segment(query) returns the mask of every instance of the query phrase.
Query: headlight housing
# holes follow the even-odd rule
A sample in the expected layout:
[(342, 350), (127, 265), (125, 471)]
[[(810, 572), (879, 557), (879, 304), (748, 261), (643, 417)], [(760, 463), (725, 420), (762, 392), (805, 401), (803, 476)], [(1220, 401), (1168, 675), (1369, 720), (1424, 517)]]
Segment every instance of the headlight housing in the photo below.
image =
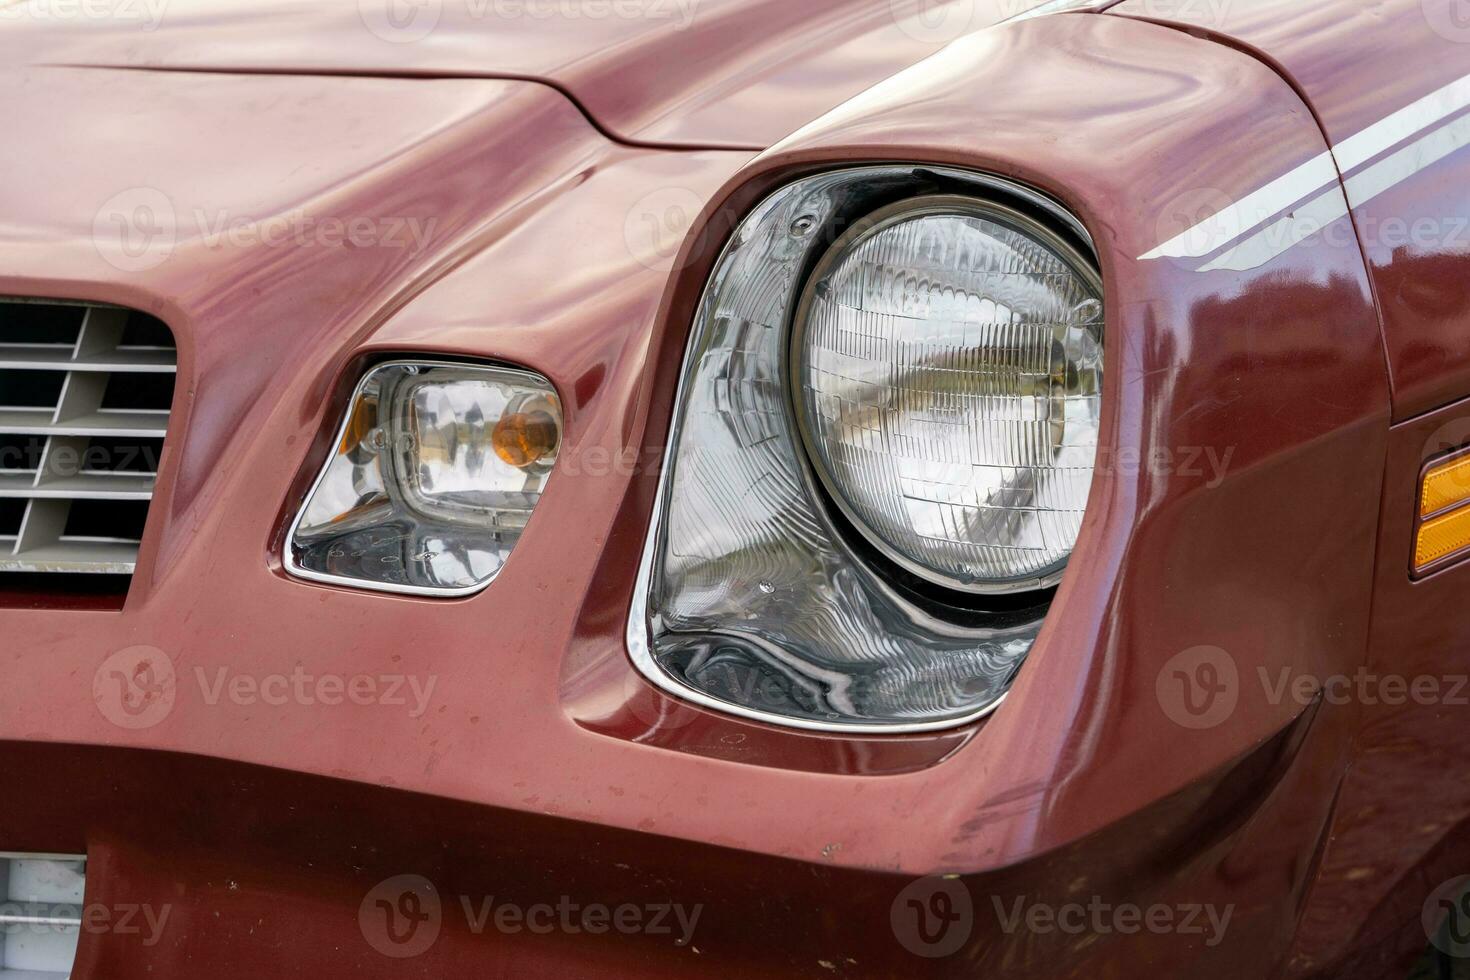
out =
[(553, 469), (561, 441), (562, 411), (555, 389), (542, 377), (520, 369), (432, 362), (396, 361), (375, 366), (358, 384), (329, 458), (286, 538), (286, 567), (291, 574), (306, 579), (387, 592), (450, 597), (480, 592), (498, 574), (522, 533)]
[(714, 271), (690, 339), (660, 491), (629, 624), (629, 650), (643, 674), (673, 694), (762, 721), (817, 730), (900, 732), (942, 728), (978, 718), (999, 703), (1039, 630), (1049, 597), (1077, 537), (1096, 453), (1101, 394), (1102, 295), (1090, 242), (1080, 224), (1050, 199), (1009, 181), (950, 169), (890, 166), (837, 171), (795, 182), (772, 194), (740, 225)]

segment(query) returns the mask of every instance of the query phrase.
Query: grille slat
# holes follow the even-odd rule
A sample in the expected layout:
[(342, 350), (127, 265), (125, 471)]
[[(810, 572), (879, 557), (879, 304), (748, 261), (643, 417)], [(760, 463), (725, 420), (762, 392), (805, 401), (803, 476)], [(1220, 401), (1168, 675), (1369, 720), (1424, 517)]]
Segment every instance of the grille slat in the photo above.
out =
[(0, 524), (0, 572), (132, 574), (145, 515), (155, 487), (158, 450), (167, 425), (175, 385), (178, 358), (167, 326), (151, 316), (118, 307), (32, 300), (0, 300), (0, 407), (0, 446), (8, 449), (0, 460), (0, 510), (10, 516)]
[(108, 436), (131, 436), (141, 438), (162, 438), (166, 435), (167, 413), (143, 411), (100, 411), (74, 417), (62, 422), (54, 421), (54, 411), (23, 409), (0, 410), (0, 433), (13, 434)]
[(0, 346), (0, 370), (91, 371), (113, 373), (174, 373), (176, 369), (176, 354), (173, 350), (142, 348), (118, 348), (105, 358), (84, 356), (76, 357), (71, 347), (55, 345), (18, 346)]
[(113, 500), (151, 500), (155, 479), (151, 476), (123, 473), (90, 473), (73, 477), (58, 478), (38, 484), (33, 478), (9, 474), (0, 474), (0, 499), (7, 498), (41, 499), (52, 498)]
[(59, 539), (56, 543), (42, 547), (28, 548), (5, 562), (5, 571), (39, 573), (78, 574), (132, 574), (136, 564), (137, 542), (109, 542)]

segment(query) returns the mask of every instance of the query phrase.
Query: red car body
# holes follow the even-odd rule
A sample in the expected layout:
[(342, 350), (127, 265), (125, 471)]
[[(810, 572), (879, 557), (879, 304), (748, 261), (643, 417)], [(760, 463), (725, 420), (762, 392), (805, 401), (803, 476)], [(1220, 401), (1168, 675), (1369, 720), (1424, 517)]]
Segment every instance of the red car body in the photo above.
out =
[[(1427, 461), (1470, 441), (1470, 246), (1450, 227), (1470, 210), (1470, 153), (1456, 147), (1358, 204), (1346, 168), (1320, 189), (1341, 213), (1245, 269), (1149, 252), (1470, 73), (1470, 50), (1450, 0), (1275, 0), (1217, 5), (1133, 0), (1026, 18), (999, 0), (933, 6), (881, 0), (703, 0), (683, 25), (663, 17), (486, 15), (458, 2), (428, 5), (435, 23), (380, 19), (373, 3), (173, 2), (154, 24), (30, 13), (1, 26), (0, 295), (112, 302), (157, 315), (177, 336), (180, 380), (147, 532), (125, 602), (0, 584), (0, 849), (88, 854), (87, 903), (171, 908), (158, 942), (118, 929), (82, 933), (75, 978), (286, 976), (1398, 976), (1427, 943), (1420, 910), (1438, 885), (1470, 869), (1467, 711), (1452, 701), (1264, 696), (1257, 677), (1458, 677), (1470, 670), (1470, 571), (1456, 566), (1411, 577), (1420, 477)], [(981, 722), (937, 734), (859, 737), (783, 730), (678, 701), (641, 678), (623, 640), (665, 440), (686, 336), (711, 267), (735, 224), (772, 188), (823, 168), (889, 161), (941, 164), (1001, 175), (1047, 192), (1077, 215), (1095, 240), (1108, 302), (1104, 452), (1081, 537), (1042, 633), (1002, 708)], [(301, 582), (283, 571), (282, 538), (321, 464), (363, 365), (388, 354), (493, 359), (550, 378), (564, 403), (566, 459), (503, 574), (480, 596), (445, 602)], [(195, 234), (197, 212), (259, 219), (297, 212), (420, 221), (422, 248), (283, 247)], [(460, 912), (490, 896), (519, 905), (676, 903), (703, 908), (693, 935), (483, 928)], [(435, 678), (427, 712), (297, 698), (209, 699), (193, 680), (225, 675)], [(139, 645), (162, 651), (182, 680), (169, 716), (146, 729), (119, 728), (94, 701), (93, 677), (106, 657)], [(435, 941), (415, 956), (385, 956), (366, 934), (364, 897), (402, 874), (433, 881), (444, 907)], [(162, 193), (179, 220), (166, 262), (122, 271), (97, 243), (97, 215), (138, 187)], [(1199, 647), (1226, 650), (1243, 680), (1234, 710), (1213, 726), (1182, 727), (1159, 692), (1173, 658)], [(1015, 928), (1011, 908), (1230, 909), (1227, 929)], [(962, 938), (945, 950), (905, 932), (952, 910), (923, 886), (968, 895)], [(1393, 220), (1436, 222), (1421, 240), (1387, 234)]]

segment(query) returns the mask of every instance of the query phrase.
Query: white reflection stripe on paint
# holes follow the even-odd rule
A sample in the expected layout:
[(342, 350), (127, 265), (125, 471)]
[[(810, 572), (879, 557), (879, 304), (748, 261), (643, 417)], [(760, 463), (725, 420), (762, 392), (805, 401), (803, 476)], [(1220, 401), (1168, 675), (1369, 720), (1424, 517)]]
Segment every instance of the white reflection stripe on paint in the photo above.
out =
[(1358, 207), (1470, 143), (1470, 115), (1465, 115), (1427, 134), (1344, 181), (1348, 200), (1353, 207)]
[[(1333, 211), (1329, 195), (1319, 195), (1305, 206), (1267, 225), (1268, 218), (1302, 201), (1329, 182), (1320, 180), (1324, 160), (1330, 165), (1332, 181), (1407, 138), (1429, 128), (1431, 132), (1343, 182), (1348, 204), (1355, 208), (1409, 178), (1470, 142), (1470, 116), (1436, 128), (1443, 120), (1470, 105), (1470, 74), (1429, 94), (1369, 126), (1235, 203), (1139, 257), (1198, 258), (1235, 243), (1249, 231), (1257, 232), (1202, 267), (1201, 271), (1220, 269), (1244, 270), (1257, 267), (1310, 235), (1301, 233), (1313, 223), (1298, 220), (1304, 213), (1317, 220)], [(1257, 264), (1246, 264), (1250, 256), (1266, 256)]]
[(1263, 220), (1288, 208), (1310, 194), (1337, 180), (1338, 175), (1331, 153), (1324, 152), (1270, 182), (1224, 210), (1163, 243), (1139, 258), (1146, 259), (1162, 257), (1186, 258), (1203, 256), (1236, 239), (1259, 224)]
[(1397, 143), (1470, 105), (1470, 74), (1395, 112), (1335, 145), (1332, 151), (1342, 172), (1346, 173)]
[(1007, 23), (1035, 18), (1052, 14), (1076, 11), (1092, 11), (1103, 6), (1111, 0), (1048, 0), (1038, 6), (1006, 18), (1002, 23)]
[(1317, 233), (1348, 213), (1348, 205), (1341, 188), (1334, 186), (1248, 237), (1201, 267), (1199, 271), (1229, 270), (1244, 271), (1262, 266), (1295, 245)]

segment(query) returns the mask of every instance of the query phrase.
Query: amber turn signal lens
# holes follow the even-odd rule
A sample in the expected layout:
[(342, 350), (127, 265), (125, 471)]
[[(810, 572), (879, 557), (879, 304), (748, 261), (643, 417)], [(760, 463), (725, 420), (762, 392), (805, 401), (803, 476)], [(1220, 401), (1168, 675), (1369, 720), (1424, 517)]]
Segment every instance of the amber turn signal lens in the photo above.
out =
[(1427, 470), (1424, 476), (1420, 505), (1420, 523), (1415, 544), (1414, 568), (1417, 572), (1470, 547), (1470, 455), (1462, 455)]
[(367, 400), (359, 400), (352, 408), (347, 422), (343, 429), (338, 451), (342, 455), (352, 454), (378, 426), (377, 402)]
[(1470, 546), (1470, 508), (1463, 508), (1428, 521), (1421, 525), (1416, 546), (1415, 563), (1417, 569), (1422, 569), (1441, 559)]
[(1421, 516), (1428, 517), (1454, 505), (1470, 501), (1470, 456), (1463, 456), (1432, 469), (1426, 473), (1421, 498)]
[(508, 465), (524, 469), (555, 453), (558, 447), (559, 438), (556, 421), (549, 413), (542, 411), (533, 411), (509, 414), (501, 418), (493, 430), (492, 443), (497, 456)]

